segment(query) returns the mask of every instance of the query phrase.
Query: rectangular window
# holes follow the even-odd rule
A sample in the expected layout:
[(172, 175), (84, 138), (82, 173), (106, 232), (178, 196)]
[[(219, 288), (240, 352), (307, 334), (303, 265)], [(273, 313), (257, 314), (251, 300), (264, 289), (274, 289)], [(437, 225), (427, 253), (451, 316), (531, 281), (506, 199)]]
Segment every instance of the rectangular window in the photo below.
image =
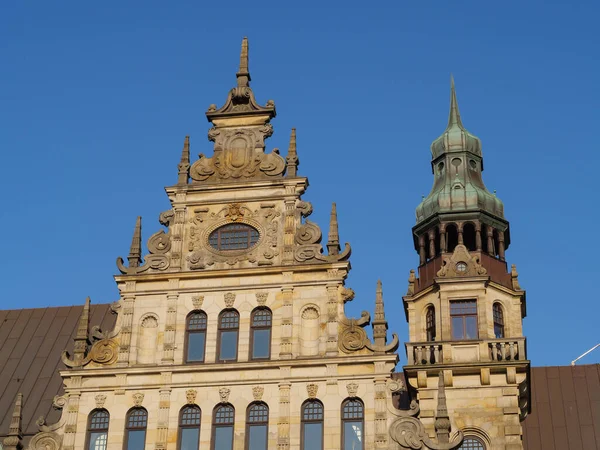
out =
[(145, 440), (146, 430), (129, 430), (127, 438), (127, 450), (144, 450), (145, 446)]
[(466, 300), (464, 301), (454, 301), (450, 302), (450, 309), (452, 332), (453, 339), (458, 340), (467, 340), (478, 339), (477, 306), (476, 300)]
[(270, 352), (270, 329), (257, 329), (253, 331), (253, 342), (252, 359), (264, 359), (269, 358)]
[(267, 450), (267, 425), (250, 425), (249, 428), (249, 433), (248, 440), (249, 438), (248, 446), (248, 450)]
[(224, 427), (215, 427), (214, 438), (215, 440), (213, 450), (232, 450), (233, 446), (233, 426), (226, 426)]
[(323, 448), (323, 426), (322, 422), (320, 423), (305, 423), (303, 427), (303, 450), (318, 450)]
[(238, 334), (237, 330), (235, 331), (222, 331), (220, 336), (221, 340), (220, 345), (219, 359), (223, 361), (232, 360), (237, 360), (237, 348)]
[(187, 361), (204, 361), (205, 339), (205, 332), (188, 332)]
[(90, 432), (89, 450), (106, 450), (107, 446), (107, 432)]

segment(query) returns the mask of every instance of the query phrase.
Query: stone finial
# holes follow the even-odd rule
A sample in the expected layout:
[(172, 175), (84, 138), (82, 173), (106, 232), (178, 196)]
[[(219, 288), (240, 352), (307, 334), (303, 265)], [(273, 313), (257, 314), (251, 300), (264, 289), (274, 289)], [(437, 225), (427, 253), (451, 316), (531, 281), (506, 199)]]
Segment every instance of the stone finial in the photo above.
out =
[(334, 202), (332, 206), (330, 217), (330, 221), (328, 238), (327, 247), (328, 251), (328, 255), (338, 255), (340, 251), (340, 247), (338, 227), (337, 214), (336, 203)]
[(186, 392), (186, 400), (188, 404), (194, 404), (196, 400), (197, 392), (197, 390), (193, 389), (188, 389)]
[(440, 371), (438, 377), (439, 380), (438, 385), (438, 404), (434, 424), (439, 445), (440, 444), (445, 444), (449, 443), (449, 438), (451, 427), (449, 416), (446, 403), (446, 399), (444, 379), (444, 375), (442, 371)]
[(511, 276), (512, 288), (515, 290), (521, 290), (521, 288), (518, 279), (518, 273), (516, 269), (516, 265), (512, 263), (511, 268)]
[(74, 354), (71, 362), (72, 366), (70, 367), (78, 367), (82, 366), (90, 343), (88, 338), (89, 334), (89, 326), (90, 304), (91, 302), (90, 297), (87, 297), (79, 320), (78, 326), (74, 340)]
[(23, 395), (22, 393), (18, 393), (15, 400), (13, 413), (10, 422), (8, 435), (3, 441), (4, 450), (20, 450), (23, 448), (22, 439), (22, 431), (21, 427), (22, 417), (22, 409)]
[(376, 348), (382, 348), (386, 346), (388, 324), (386, 320), (384, 306), (381, 280), (377, 280), (375, 308), (374, 320), (372, 324), (373, 328), (373, 333), (374, 343)]
[(287, 168), (286, 175), (288, 177), (293, 177), (297, 176), (297, 168), (299, 164), (299, 159), (297, 154), (296, 137), (296, 129), (292, 127), (291, 134), (289, 143), (288, 152), (286, 158), (286, 164)]
[(242, 41), (241, 51), (240, 56), (240, 64), (239, 69), (236, 75), (237, 79), (237, 83), (238, 87), (249, 87), (251, 79), (249, 71), (249, 51), (248, 38), (244, 37)]
[(410, 296), (414, 295), (415, 289), (416, 278), (414, 269), (411, 269), (410, 272), (408, 282), (408, 286), (407, 295)]
[(222, 403), (227, 403), (229, 398), (230, 392), (231, 392), (229, 388), (224, 387), (219, 389), (219, 393), (220, 397)]
[(180, 162), (178, 166), (178, 184), (188, 184), (189, 179), (190, 157), (190, 153), (189, 136), (186, 136), (184, 142)]
[(317, 397), (318, 387), (318, 385), (313, 383), (306, 385), (307, 393), (309, 398), (313, 399)]
[(261, 401), (264, 393), (264, 387), (262, 386), (254, 386), (252, 389), (253, 397), (255, 401)]
[(142, 243), (141, 226), (141, 216), (138, 216), (136, 222), (133, 235), (129, 254), (127, 258), (129, 263), (129, 267), (139, 267), (142, 261), (141, 258), (141, 247)]

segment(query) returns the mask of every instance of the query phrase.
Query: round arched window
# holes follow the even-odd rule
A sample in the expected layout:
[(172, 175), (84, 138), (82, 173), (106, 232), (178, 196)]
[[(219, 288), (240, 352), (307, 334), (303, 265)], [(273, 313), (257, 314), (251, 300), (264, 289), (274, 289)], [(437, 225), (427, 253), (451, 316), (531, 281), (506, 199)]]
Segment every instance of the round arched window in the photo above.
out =
[(258, 241), (260, 236), (258, 230), (249, 225), (242, 223), (232, 223), (220, 227), (213, 231), (209, 236), (209, 242), (210, 246), (217, 250), (224, 251), (231, 251), (248, 249), (254, 246)]

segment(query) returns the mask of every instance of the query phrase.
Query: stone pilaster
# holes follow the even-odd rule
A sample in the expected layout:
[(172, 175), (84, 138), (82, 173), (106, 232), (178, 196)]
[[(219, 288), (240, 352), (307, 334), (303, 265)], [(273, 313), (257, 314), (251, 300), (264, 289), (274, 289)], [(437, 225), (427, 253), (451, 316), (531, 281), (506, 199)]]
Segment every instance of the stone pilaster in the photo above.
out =
[[(170, 291), (167, 295), (167, 312), (164, 337), (163, 350), (163, 356), (162, 360), (163, 364), (174, 364), (174, 356), (175, 334), (176, 329), (177, 307), (179, 295), (177, 292)], [(178, 289), (179, 285), (179, 279), (169, 279), (169, 289)]]
[(162, 450), (167, 448), (168, 435), (169, 417), (170, 401), (171, 389), (169, 386), (171, 382), (172, 374), (171, 372), (166, 372), (161, 375), (163, 385), (159, 391), (159, 401), (158, 418), (157, 433), (155, 449)]
[(327, 295), (328, 299), (327, 304), (327, 333), (326, 354), (329, 356), (338, 356), (338, 289), (339, 283), (327, 283)]
[(290, 449), (290, 393), (291, 383), (287, 382), (283, 382), (279, 384), (279, 408), (278, 431), (278, 435), (277, 446), (278, 450), (286, 450)]
[(175, 270), (179, 270), (183, 268), (182, 259), (184, 227), (186, 216), (186, 208), (180, 205), (185, 203), (186, 199), (186, 195), (184, 191), (183, 193), (176, 193), (176, 204), (173, 209), (174, 213), (174, 220), (171, 228), (172, 238), (171, 261), (171, 267)]
[(286, 198), (284, 202), (285, 206), (284, 230), (283, 243), (284, 247), (282, 260), (284, 265), (288, 265), (293, 263), (294, 259), (293, 253), (294, 237), (296, 226), (296, 206), (295, 185), (288, 185), (286, 188)]
[(118, 361), (117, 365), (121, 367), (125, 367), (129, 365), (130, 347), (133, 322), (133, 316), (135, 301), (135, 297), (136, 281), (129, 281), (125, 283), (125, 291), (122, 295), (123, 299), (123, 309), (121, 315), (121, 335)]
[(75, 376), (70, 378), (70, 389), (76, 389), (76, 392), (71, 392), (68, 394), (68, 398), (66, 406), (66, 416), (64, 428), (64, 433), (62, 449), (65, 450), (74, 450), (76, 446), (74, 446), (77, 430), (77, 419), (79, 411), (79, 405), (81, 394), (78, 389), (81, 387), (82, 379), (80, 376)]
[[(280, 353), (279, 355), (280, 359), (292, 359), (292, 344), (293, 322), (293, 309), (292, 304), (293, 292), (293, 288), (289, 287), (282, 288), (282, 298), (283, 302), (282, 313), (281, 338), (280, 343)], [(291, 271), (289, 276), (291, 279)]]

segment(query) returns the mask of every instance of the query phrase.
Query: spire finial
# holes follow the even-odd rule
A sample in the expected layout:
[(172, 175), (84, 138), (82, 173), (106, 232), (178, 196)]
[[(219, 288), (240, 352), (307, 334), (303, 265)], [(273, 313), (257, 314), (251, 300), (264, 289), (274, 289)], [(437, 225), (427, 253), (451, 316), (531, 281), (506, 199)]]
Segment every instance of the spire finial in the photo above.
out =
[(141, 260), (141, 216), (138, 216), (136, 222), (132, 239), (129, 255), (128, 254), (129, 267), (139, 267)]
[(373, 333), (374, 343), (376, 347), (381, 348), (385, 347), (387, 339), (387, 334), (388, 324), (386, 320), (384, 306), (382, 284), (380, 278), (377, 282), (375, 305), (375, 311), (373, 323)]
[(73, 361), (75, 367), (80, 366), (86, 355), (89, 342), (88, 338), (89, 332), (89, 327), (90, 305), (91, 301), (89, 295), (85, 301), (82, 313), (80, 317), (75, 339)]
[(238, 87), (249, 87), (251, 79), (249, 71), (249, 53), (248, 38), (244, 37), (242, 41), (241, 51), (240, 56), (240, 63), (239, 70), (236, 75), (237, 77), (237, 83)]
[(291, 177), (295, 177), (297, 174), (297, 168), (299, 164), (299, 160), (297, 155), (296, 140), (296, 129), (292, 127), (291, 133), (288, 151), (286, 158), (287, 169), (286, 172), (286, 176)]
[(460, 115), (456, 94), (454, 78), (451, 74), (451, 90), (450, 109), (448, 125), (448, 128), (450, 128), (454, 125), (456, 125), (463, 129), (463, 126)]
[(436, 415), (434, 423), (438, 441), (438, 444), (449, 443), (449, 437), (451, 426), (446, 403), (446, 399), (444, 377), (443, 371), (440, 371), (438, 377), (439, 378), (438, 385), (438, 402)]
[(15, 400), (13, 413), (10, 422), (8, 435), (3, 441), (4, 446), (3, 448), (7, 450), (20, 450), (23, 448), (22, 441), (22, 430), (21, 426), (22, 418), (22, 403), (23, 395), (22, 393), (18, 393)]
[(178, 184), (188, 184), (189, 178), (190, 159), (189, 136), (186, 136), (184, 142), (180, 162), (178, 166)]
[(328, 255), (338, 255), (340, 250), (339, 237), (337, 215), (336, 205), (335, 201), (332, 205), (330, 220), (328, 239), (327, 246), (328, 251)]

